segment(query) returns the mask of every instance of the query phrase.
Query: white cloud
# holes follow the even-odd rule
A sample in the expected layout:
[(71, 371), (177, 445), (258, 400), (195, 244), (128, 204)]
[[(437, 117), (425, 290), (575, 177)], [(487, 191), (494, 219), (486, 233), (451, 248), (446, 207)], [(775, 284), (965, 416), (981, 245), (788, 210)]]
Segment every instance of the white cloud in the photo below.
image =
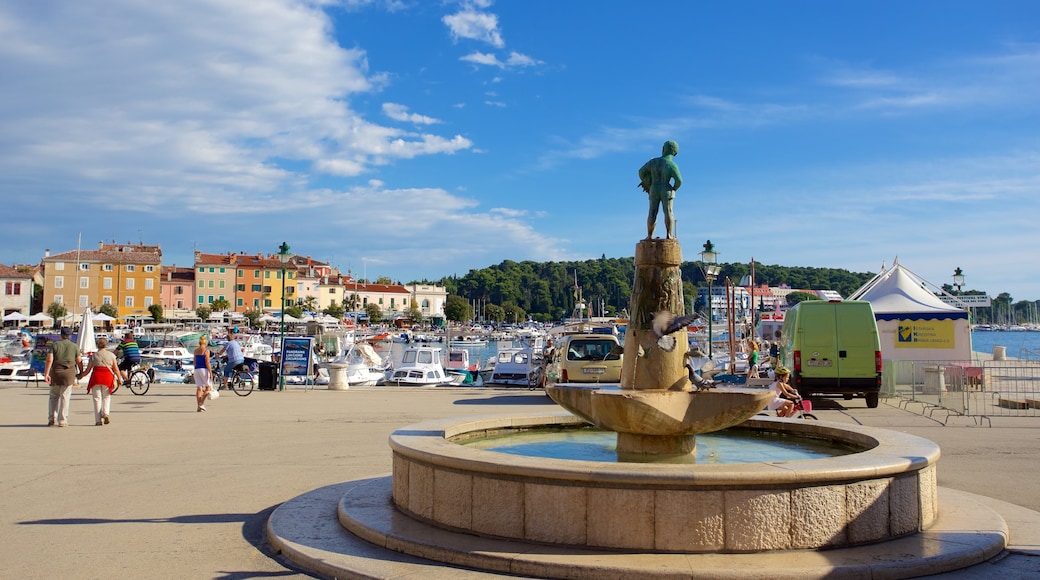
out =
[[(486, 66), (492, 66), (504, 69), (504, 68), (538, 66), (544, 62), (516, 52), (511, 52), (507, 60), (502, 62), (495, 54), (477, 51), (460, 57), (460, 60)], [(495, 83), (499, 80), (496, 76)]]
[(417, 124), (437, 124), (442, 122), (438, 119), (415, 113), (409, 113), (407, 106), (395, 103), (384, 103), (382, 107), (384, 114), (395, 120), (409, 122)]
[(466, 39), (477, 40), (491, 45), (497, 48), (502, 48), (505, 44), (498, 27), (498, 19), (497, 15), (481, 12), (476, 9), (482, 7), (469, 5), (454, 14), (445, 16), (441, 19), (449, 28), (453, 40)]
[[(473, 146), (465, 137), (408, 132), (370, 122), (352, 109), (352, 101), (382, 89), (388, 82), (388, 74), (370, 71), (366, 52), (337, 45), (329, 19), (318, 3), (289, 0), (189, 0), (173, 3), (144, 3), (128, 0), (57, 0), (44, 9), (33, 3), (0, 10), (0, 31), (5, 38), (0, 54), (5, 86), (19, 88), (5, 93), (0, 111), (0, 177), (0, 184), (16, 179), (25, 195), (74, 195), (79, 202), (141, 209), (166, 207), (174, 195), (191, 205), (218, 198), (232, 207), (249, 205), (260, 195), (297, 190), (322, 174), (354, 177), (393, 160), (456, 152)], [(384, 111), (393, 118), (427, 126), (438, 121), (391, 103)], [(34, 183), (68, 183), (58, 190), (34, 191)]]

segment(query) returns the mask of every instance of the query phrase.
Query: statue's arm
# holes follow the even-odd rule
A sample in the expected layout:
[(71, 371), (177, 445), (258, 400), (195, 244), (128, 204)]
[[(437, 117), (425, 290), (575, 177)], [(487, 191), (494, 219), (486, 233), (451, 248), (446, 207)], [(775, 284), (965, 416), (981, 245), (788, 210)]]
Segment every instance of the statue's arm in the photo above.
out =
[(652, 181), (652, 176), (650, 168), (650, 162), (646, 162), (639, 170), (640, 185), (643, 190), (648, 193), (650, 192), (650, 188)]
[(673, 170), (673, 191), (679, 189), (682, 183), (682, 179), (681, 174), (677, 166), (673, 162), (672, 166)]

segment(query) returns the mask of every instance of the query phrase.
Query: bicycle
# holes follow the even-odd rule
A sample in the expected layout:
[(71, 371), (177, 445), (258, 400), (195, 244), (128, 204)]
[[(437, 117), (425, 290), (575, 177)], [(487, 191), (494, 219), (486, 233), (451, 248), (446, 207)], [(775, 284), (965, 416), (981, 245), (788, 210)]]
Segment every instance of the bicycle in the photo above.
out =
[(132, 393), (136, 395), (143, 395), (147, 393), (153, 380), (154, 372), (151, 368), (145, 367), (137, 364), (133, 365), (128, 373), (128, 378), (125, 382), (117, 381), (112, 391), (113, 395), (117, 391), (122, 384), (126, 384)]
[(804, 399), (799, 399), (794, 401), (795, 407), (795, 414), (790, 418), (799, 418), (809, 420), (819, 420), (816, 416), (811, 413), (812, 409), (811, 401)]
[[(247, 396), (254, 390), (255, 381), (253, 374), (246, 363), (241, 363), (234, 368), (231, 378), (228, 378), (227, 385), (223, 385), (223, 380), (217, 387), (218, 391), (225, 388), (229, 388), (234, 391), (237, 396)], [(213, 369), (213, 374), (217, 375), (221, 370), (222, 363), (218, 363)]]

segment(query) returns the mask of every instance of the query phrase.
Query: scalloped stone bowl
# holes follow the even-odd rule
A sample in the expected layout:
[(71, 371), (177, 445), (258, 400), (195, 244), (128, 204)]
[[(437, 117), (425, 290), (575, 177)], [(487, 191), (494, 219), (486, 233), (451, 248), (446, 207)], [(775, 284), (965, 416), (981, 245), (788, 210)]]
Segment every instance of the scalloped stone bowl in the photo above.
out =
[(805, 421), (752, 418), (741, 427), (799, 437), (819, 438), (849, 446), (860, 451), (825, 459), (733, 464), (686, 465), (633, 463), (606, 463), (516, 456), (459, 445), (456, 440), (512, 430), (584, 425), (583, 419), (564, 413), (539, 416), (502, 416), (429, 421), (395, 431), (389, 439), (393, 455), (392, 499), (397, 508), (413, 518), (444, 529), (527, 542), (577, 547), (680, 553), (746, 552), (852, 546), (897, 538), (926, 530), (938, 514), (935, 466), (941, 452), (936, 444), (918, 437), (887, 430)]

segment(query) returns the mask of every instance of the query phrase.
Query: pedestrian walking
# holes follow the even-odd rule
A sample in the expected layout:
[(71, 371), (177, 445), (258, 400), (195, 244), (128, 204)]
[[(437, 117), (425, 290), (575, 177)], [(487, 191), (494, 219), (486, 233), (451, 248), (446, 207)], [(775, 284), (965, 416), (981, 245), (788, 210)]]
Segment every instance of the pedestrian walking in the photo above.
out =
[(64, 326), (60, 331), (60, 340), (51, 344), (46, 360), (44, 374), (50, 389), (48, 403), (48, 426), (66, 427), (68, 423), (68, 413), (71, 400), (71, 391), (77, 380), (77, 373), (83, 371), (83, 364), (80, 358), (80, 351), (77, 345), (70, 340), (71, 330)]
[(108, 343), (106, 338), (100, 336), (96, 341), (98, 351), (90, 357), (87, 368), (77, 375), (77, 380), (89, 374), (90, 378), (87, 387), (87, 393), (92, 395), (95, 421), (95, 426), (101, 426), (110, 422), (110, 412), (111, 394), (122, 377), (115, 354), (107, 348)]

